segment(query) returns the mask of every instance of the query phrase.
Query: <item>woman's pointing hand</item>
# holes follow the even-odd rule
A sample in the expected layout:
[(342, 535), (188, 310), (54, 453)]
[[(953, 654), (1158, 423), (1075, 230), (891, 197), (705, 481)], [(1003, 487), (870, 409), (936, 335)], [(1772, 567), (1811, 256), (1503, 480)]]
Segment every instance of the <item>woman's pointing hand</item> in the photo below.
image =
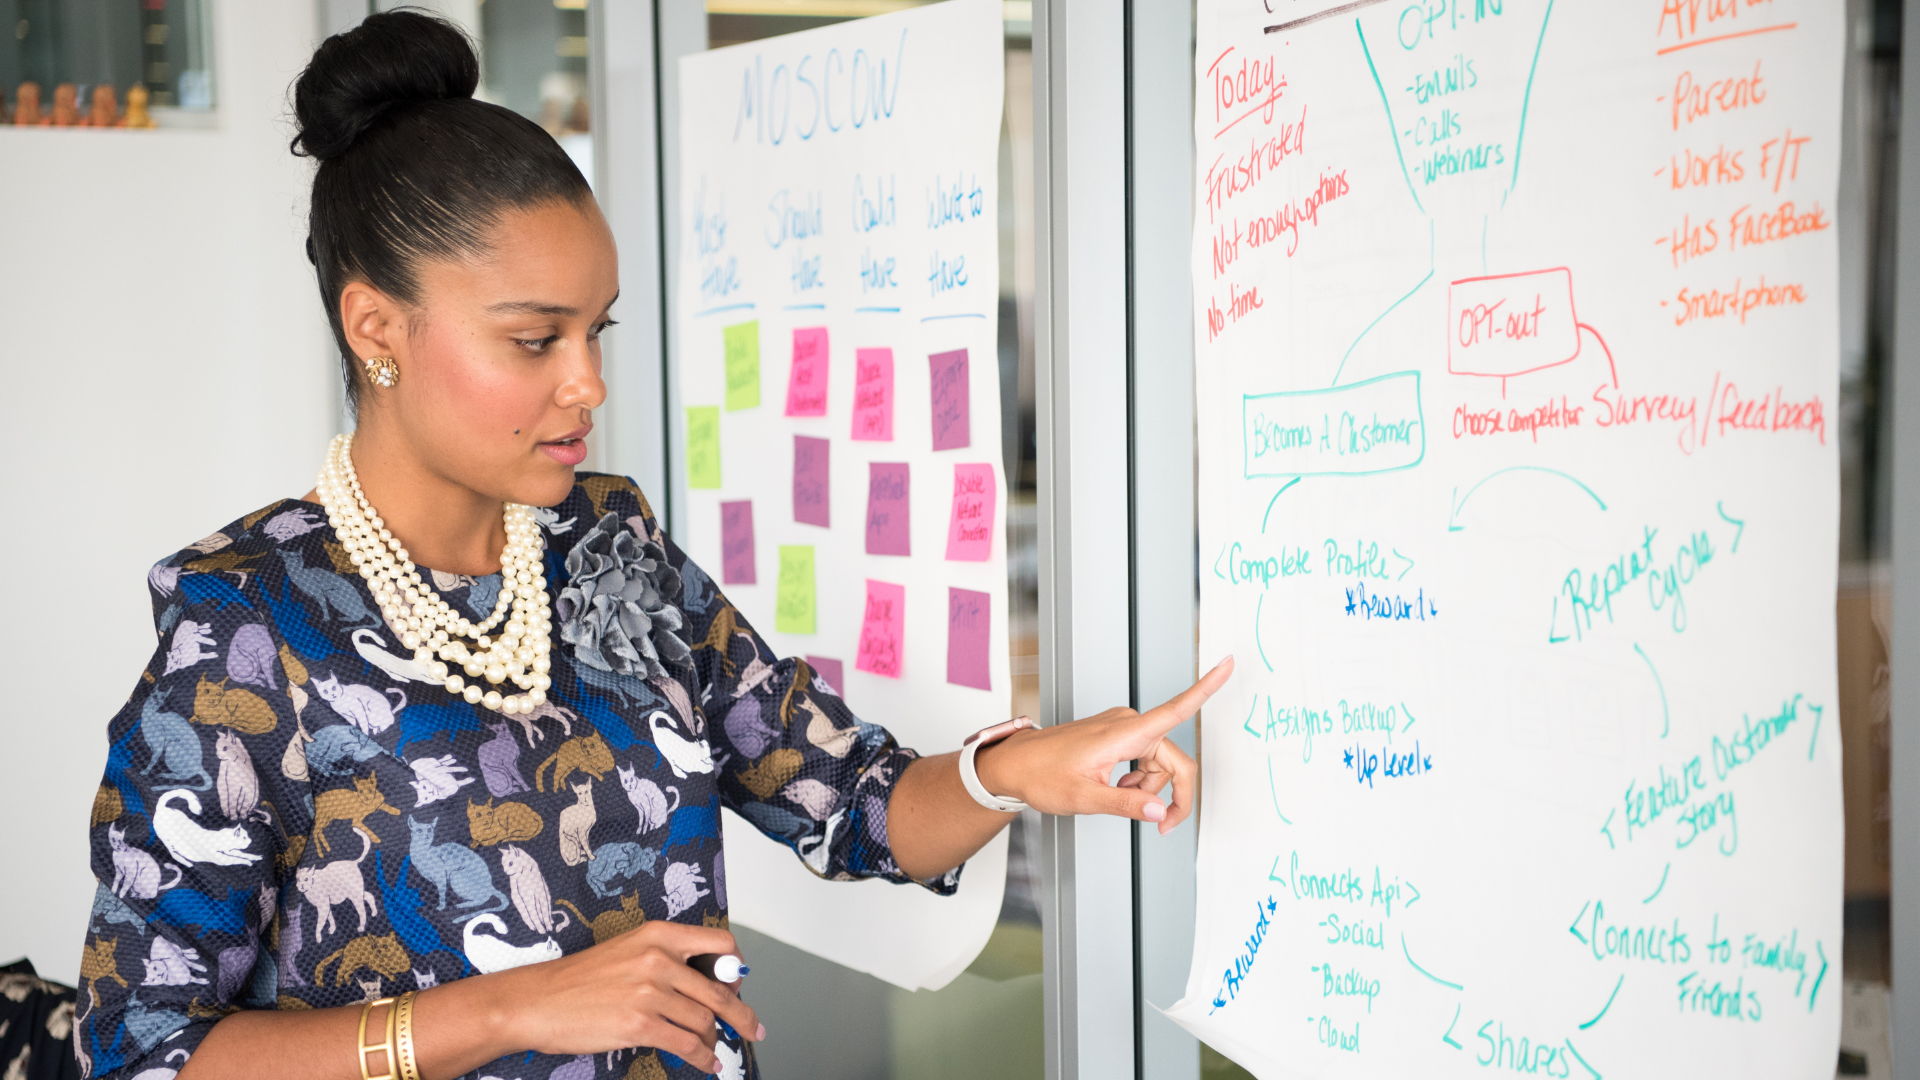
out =
[[(976, 768), (983, 786), (992, 794), (1020, 799), (1043, 813), (1059, 815), (1107, 814), (1156, 823), (1163, 835), (1189, 816), (1197, 797), (1197, 763), (1165, 736), (1193, 715), (1232, 676), (1233, 660), (1229, 656), (1175, 697), (1143, 713), (1120, 706), (1076, 722), (1022, 731), (976, 753)], [(1134, 761), (1135, 769), (1109, 785), (1115, 764)], [(1158, 796), (1171, 783), (1171, 799), (1164, 803)]]

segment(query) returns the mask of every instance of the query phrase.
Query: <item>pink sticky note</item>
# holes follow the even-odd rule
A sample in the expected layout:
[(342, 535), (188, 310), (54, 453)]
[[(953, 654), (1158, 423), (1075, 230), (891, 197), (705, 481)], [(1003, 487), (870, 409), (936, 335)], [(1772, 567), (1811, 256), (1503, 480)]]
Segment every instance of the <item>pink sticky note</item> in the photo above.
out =
[(956, 464), (954, 468), (954, 482), (949, 534), (945, 558), (949, 560), (984, 561), (991, 557), (997, 494), (994, 468), (989, 464)]
[(721, 515), (723, 584), (756, 584), (755, 540), (751, 500), (724, 502), (720, 504)]
[(843, 665), (841, 660), (808, 655), (804, 659), (820, 678), (824, 679), (836, 695), (844, 696), (843, 685)]
[(792, 333), (792, 356), (785, 410), (785, 416), (826, 416), (829, 362), (828, 331), (825, 327), (795, 328)]
[(950, 587), (947, 669), (947, 682), (990, 691), (990, 648), (991, 598), (989, 593)]
[(900, 678), (903, 658), (904, 636), (904, 586), (868, 579), (866, 583), (866, 599), (855, 669), (892, 678)]
[(937, 451), (970, 446), (970, 389), (968, 351), (961, 349), (930, 355), (932, 427), (932, 448)]
[(794, 461), (792, 486), (794, 521), (830, 528), (829, 491), (829, 439), (795, 435), (794, 440)]
[(856, 349), (855, 393), (851, 437), (856, 440), (871, 441), (893, 441), (894, 373), (891, 348)]
[(870, 463), (870, 481), (866, 517), (866, 553), (876, 555), (910, 555), (909, 520), (909, 465), (905, 463), (877, 463)]

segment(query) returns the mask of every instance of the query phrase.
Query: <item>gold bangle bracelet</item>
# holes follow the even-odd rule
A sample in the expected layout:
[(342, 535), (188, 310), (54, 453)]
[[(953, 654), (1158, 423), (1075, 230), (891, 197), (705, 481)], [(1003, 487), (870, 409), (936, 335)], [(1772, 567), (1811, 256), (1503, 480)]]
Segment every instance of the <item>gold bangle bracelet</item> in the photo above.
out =
[(399, 1069), (401, 1080), (421, 1080), (414, 1049), (413, 1030), (413, 1009), (416, 992), (409, 991), (400, 996), (395, 1007), (396, 1021), (396, 1044), (399, 1056)]
[[(362, 1080), (399, 1080), (395, 1051), (397, 1022), (397, 1001), (393, 998), (383, 998), (366, 1002), (360, 1015), (357, 1044), (357, 1059)], [(368, 1022), (373, 1008), (384, 1005), (388, 1008), (385, 1017), (385, 1042), (370, 1045), (366, 1042)], [(384, 1054), (386, 1072), (379, 1074), (372, 1073), (368, 1065), (368, 1056), (376, 1052)]]

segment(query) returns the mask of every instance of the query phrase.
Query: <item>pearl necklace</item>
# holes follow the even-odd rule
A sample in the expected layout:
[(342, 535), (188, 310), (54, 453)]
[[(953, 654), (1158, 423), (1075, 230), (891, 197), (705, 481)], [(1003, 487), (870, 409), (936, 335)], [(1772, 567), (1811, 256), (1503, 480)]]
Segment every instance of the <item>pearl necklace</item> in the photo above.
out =
[[(543, 570), (544, 542), (531, 507), (509, 503), (503, 506), (507, 542), (501, 556), (503, 585), (493, 613), (479, 623), (467, 619), (424, 584), (420, 570), (365, 497), (350, 457), (351, 434), (336, 435), (315, 488), (350, 560), (367, 581), (378, 606), (418, 666), (463, 700), (510, 715), (531, 712), (545, 702), (550, 684), (551, 620)], [(482, 676), (491, 685), (511, 681), (525, 693), (505, 694), (477, 683)], [(505, 619), (505, 627), (496, 639), (488, 634)]]

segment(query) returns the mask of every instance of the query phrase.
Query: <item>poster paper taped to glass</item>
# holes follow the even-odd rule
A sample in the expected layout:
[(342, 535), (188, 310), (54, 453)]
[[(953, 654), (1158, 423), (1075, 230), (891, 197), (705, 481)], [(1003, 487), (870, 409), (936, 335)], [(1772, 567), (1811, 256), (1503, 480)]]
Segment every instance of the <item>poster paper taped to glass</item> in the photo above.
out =
[[(801, 657), (840, 688), (855, 713), (929, 755), (1010, 714), (1005, 537), (999, 529), (954, 554), (953, 510), (961, 493), (984, 508), (1005, 504), (998, 352), (997, 154), (1004, 80), (1001, 6), (989, 0), (954, 1), (692, 55), (680, 60), (681, 233), (675, 361), (687, 419), (688, 506), (677, 516), (690, 554), (709, 571), (726, 573), (725, 593), (779, 655)], [(945, 986), (984, 946), (1001, 908), (1006, 852), (1004, 834), (967, 864), (957, 894), (946, 899), (911, 885), (823, 881), (743, 818), (727, 815), (725, 833), (732, 918), (784, 941), (906, 988)]]
[(1842, 838), (1835, 648), (1838, 330), (1836, 226), (1845, 6), (1818, 0), (1668, 2), (1200, 0), (1197, 16), (1194, 243), (1202, 657), (1235, 654), (1236, 676), (1206, 707), (1198, 916), (1189, 986), (1170, 1016), (1265, 1080), (1292, 1078), (1720, 1076), (1799, 1078), (1833, 1072), (1840, 1005)]

